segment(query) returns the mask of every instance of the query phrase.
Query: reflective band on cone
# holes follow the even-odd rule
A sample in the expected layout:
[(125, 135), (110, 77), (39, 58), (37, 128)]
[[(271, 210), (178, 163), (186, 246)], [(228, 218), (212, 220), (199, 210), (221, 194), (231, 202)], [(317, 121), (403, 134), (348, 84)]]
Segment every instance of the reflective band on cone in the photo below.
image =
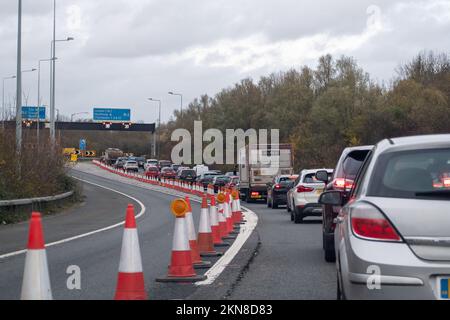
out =
[(21, 300), (53, 300), (50, 282), (46, 252), (44, 245), (44, 240), (42, 227), (41, 214), (36, 212), (33, 212), (30, 220), (29, 235), (25, 264), (21, 294)]
[(213, 236), (210, 221), (210, 217), (208, 208), (208, 204), (206, 195), (204, 195), (202, 199), (202, 205), (201, 209), (199, 229), (198, 238), (198, 246), (201, 256), (218, 256), (222, 254), (214, 250)]
[(184, 199), (177, 199), (172, 202), (172, 213), (176, 216), (171, 257), (171, 262), (169, 267), (168, 276), (156, 279), (157, 282), (195, 282), (205, 280), (207, 276), (201, 275), (196, 275), (194, 268), (191, 254), (191, 250), (188, 233), (188, 227), (186, 219), (186, 215), (189, 211), (188, 204)]
[(188, 205), (189, 210), (186, 214), (186, 222), (187, 226), (189, 243), (191, 251), (191, 258), (195, 269), (204, 268), (208, 268), (211, 266), (211, 262), (202, 260), (198, 249), (197, 238), (193, 217), (191, 204), (190, 202), (190, 198), (187, 196), (184, 198)]
[(145, 289), (144, 278), (139, 242), (136, 223), (134, 209), (134, 205), (129, 205), (127, 209), (125, 227), (123, 237), (119, 270), (116, 292), (115, 296), (115, 300), (147, 300), (147, 294)]
[(214, 246), (221, 247), (229, 246), (229, 244), (222, 241), (221, 233), (219, 223), (219, 215), (217, 209), (215, 200), (215, 196), (210, 196), (210, 208), (209, 212), (210, 214), (211, 228)]

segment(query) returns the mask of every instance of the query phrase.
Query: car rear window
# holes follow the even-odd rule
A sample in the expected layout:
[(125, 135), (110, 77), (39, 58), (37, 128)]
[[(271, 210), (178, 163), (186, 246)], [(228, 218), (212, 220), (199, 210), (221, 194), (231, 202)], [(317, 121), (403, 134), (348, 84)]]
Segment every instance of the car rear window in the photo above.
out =
[(181, 176), (186, 176), (190, 175), (191, 176), (195, 176), (196, 174), (197, 173), (193, 170), (185, 170), (181, 171)]
[[(315, 173), (310, 173), (312, 174), (306, 174), (303, 179), (303, 183), (324, 183), (321, 181), (317, 180)], [(332, 175), (332, 173), (328, 173), (329, 180)]]
[(417, 150), (411, 151), (393, 152), (381, 155), (376, 162), (374, 171), (370, 181), (368, 192), (368, 196), (398, 198), (440, 198), (443, 196), (450, 200), (450, 149), (435, 149), (433, 150)]
[(360, 169), (370, 150), (356, 150), (349, 153), (342, 163), (337, 169), (334, 178), (344, 178), (354, 180)]

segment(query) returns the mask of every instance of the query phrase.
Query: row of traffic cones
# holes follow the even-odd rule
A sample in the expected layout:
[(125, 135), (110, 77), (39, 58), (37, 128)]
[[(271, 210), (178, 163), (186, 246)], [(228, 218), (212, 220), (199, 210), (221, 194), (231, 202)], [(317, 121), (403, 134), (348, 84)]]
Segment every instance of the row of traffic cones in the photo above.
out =
[[(168, 282), (194, 282), (204, 280), (205, 276), (196, 274), (195, 268), (208, 268), (212, 264), (208, 261), (203, 261), (201, 257), (217, 257), (223, 253), (215, 251), (215, 247), (230, 246), (224, 240), (236, 238), (231, 234), (235, 233), (233, 225), (238, 216), (238, 202), (233, 201), (233, 211), (230, 215), (229, 194), (220, 193), (218, 197), (219, 211), (216, 206), (216, 199), (214, 195), (203, 194), (198, 235), (196, 234), (189, 197), (175, 200), (172, 204), (172, 211), (176, 217), (171, 260), (167, 277), (157, 279), (157, 281)], [(132, 204), (127, 208), (115, 298), (117, 300), (144, 300), (148, 298), (145, 287), (141, 256), (134, 209)], [(52, 300), (52, 294), (42, 226), (41, 213), (33, 212), (30, 221), (29, 235), (21, 295), (22, 300)], [(208, 197), (211, 202), (208, 206)]]
[[(126, 212), (125, 228), (124, 229), (115, 298), (117, 300), (147, 300), (147, 295), (145, 288), (143, 270), (134, 209), (134, 205), (129, 205)], [(53, 300), (46, 252), (42, 224), (41, 214), (37, 212), (33, 212), (30, 220), (29, 229), (29, 234), (23, 279), (21, 293), (21, 300)]]

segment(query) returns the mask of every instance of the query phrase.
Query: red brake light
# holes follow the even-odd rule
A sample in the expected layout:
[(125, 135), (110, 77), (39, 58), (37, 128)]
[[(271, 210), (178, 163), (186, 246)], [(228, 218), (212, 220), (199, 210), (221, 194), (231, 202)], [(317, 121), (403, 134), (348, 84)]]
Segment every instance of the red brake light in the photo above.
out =
[(450, 186), (450, 178), (444, 178), (443, 180), (443, 184), (445, 188), (449, 188)]
[(338, 178), (333, 181), (333, 185), (335, 189), (350, 191), (353, 187), (354, 181), (352, 180), (342, 178)]
[(277, 184), (273, 187), (276, 189), (280, 189), (281, 187), (281, 185), (279, 184)]
[(297, 193), (301, 193), (312, 192), (314, 191), (314, 188), (307, 187), (300, 185), (302, 186), (298, 186), (297, 189)]
[(356, 204), (351, 210), (351, 219), (352, 229), (355, 235), (364, 239), (382, 241), (401, 242), (402, 240), (400, 236), (392, 225), (380, 211), (372, 205), (363, 203), (365, 204)]

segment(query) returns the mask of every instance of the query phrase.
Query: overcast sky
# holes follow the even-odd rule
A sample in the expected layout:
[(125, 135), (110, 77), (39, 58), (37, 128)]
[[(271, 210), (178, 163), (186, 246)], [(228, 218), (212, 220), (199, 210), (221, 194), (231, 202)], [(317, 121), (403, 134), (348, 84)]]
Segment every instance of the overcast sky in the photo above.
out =
[[(147, 97), (161, 98), (163, 102), (163, 121), (168, 120), (175, 108), (179, 108), (179, 98), (167, 95), (168, 90), (183, 93), (185, 105), (203, 93), (212, 95), (246, 77), (257, 79), (262, 75), (307, 65), (314, 67), (319, 56), (330, 53), (336, 56), (343, 54), (355, 57), (360, 65), (378, 81), (390, 81), (398, 64), (409, 60), (423, 49), (450, 52), (450, 1), (438, 0), (411, 1), (321, 0), (309, 1), (293, 0), (57, 0), (57, 39), (73, 36), (76, 41), (57, 43), (57, 107), (65, 116), (75, 112), (91, 112), (94, 106), (103, 107), (132, 108), (132, 120), (157, 121), (157, 105), (146, 102)], [(49, 58), (52, 29), (52, 0), (23, 0), (23, 69), (36, 67), (38, 59)], [(0, 77), (14, 75), (16, 68), (17, 0), (0, 0)], [(37, 73), (24, 74), (24, 92), (29, 96), (28, 105), (37, 105)], [(42, 96), (44, 104), (48, 104), (48, 64), (44, 63), (42, 73)], [(14, 81), (6, 81), (6, 101), (11, 101), (15, 86)]]

